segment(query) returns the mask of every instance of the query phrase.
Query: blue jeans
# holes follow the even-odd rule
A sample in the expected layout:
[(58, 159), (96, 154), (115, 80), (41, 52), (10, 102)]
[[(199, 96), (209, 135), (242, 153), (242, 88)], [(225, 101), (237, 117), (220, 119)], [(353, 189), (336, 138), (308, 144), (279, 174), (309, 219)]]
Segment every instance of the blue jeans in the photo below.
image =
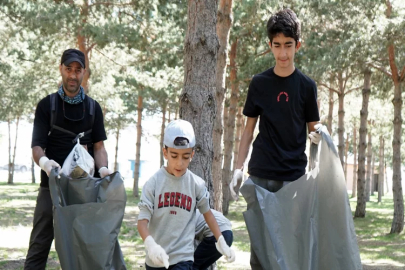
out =
[[(204, 238), (202, 242), (198, 246), (194, 253), (194, 260), (193, 269), (205, 270), (211, 265), (217, 261), (222, 255), (222, 254), (218, 252), (215, 245), (216, 241), (215, 236)], [(231, 230), (227, 230), (222, 232), (223, 237), (228, 245), (231, 246), (233, 241), (233, 234)]]
[[(171, 270), (193, 270), (193, 262), (191, 261), (186, 261), (184, 262), (180, 262), (176, 264), (172, 265), (170, 265), (168, 269)], [(166, 270), (166, 268), (164, 267), (157, 268), (151, 267), (146, 264), (145, 263), (146, 269), (147, 270)]]

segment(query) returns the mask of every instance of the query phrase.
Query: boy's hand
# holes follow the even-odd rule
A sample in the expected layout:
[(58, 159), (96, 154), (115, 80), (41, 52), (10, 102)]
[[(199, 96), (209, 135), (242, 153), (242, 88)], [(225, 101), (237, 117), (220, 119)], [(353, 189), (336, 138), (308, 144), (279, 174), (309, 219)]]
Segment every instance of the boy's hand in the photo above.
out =
[(239, 197), (237, 193), (236, 195), (235, 188), (239, 182), (242, 182), (243, 178), (243, 171), (239, 169), (235, 169), (233, 177), (231, 182), (229, 186), (230, 188), (231, 195), (235, 201), (238, 201)]
[(148, 255), (149, 257), (155, 265), (159, 267), (163, 267), (164, 266), (167, 270), (169, 267), (169, 257), (161, 246), (156, 243), (152, 236), (149, 235), (145, 240), (144, 242), (145, 246), (148, 251)]
[(226, 257), (226, 258), (228, 262), (232, 262), (235, 261), (235, 252), (229, 247), (225, 241), (224, 237), (221, 235), (218, 240), (215, 244), (218, 251), (219, 252)]

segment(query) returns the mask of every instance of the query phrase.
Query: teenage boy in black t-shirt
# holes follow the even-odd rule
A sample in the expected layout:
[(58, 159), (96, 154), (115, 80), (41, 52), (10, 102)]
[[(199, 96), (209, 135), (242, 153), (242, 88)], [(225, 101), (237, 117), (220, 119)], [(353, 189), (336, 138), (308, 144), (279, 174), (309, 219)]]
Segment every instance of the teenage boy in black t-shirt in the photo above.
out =
[(48, 184), (50, 171), (54, 167), (60, 167), (75, 145), (73, 141), (79, 133), (84, 132), (84, 137), (80, 137), (80, 142), (94, 158), (96, 169), (96, 176), (105, 177), (113, 172), (107, 168), (107, 155), (103, 141), (107, 139), (104, 127), (103, 116), (100, 105), (85, 94), (81, 84), (85, 71), (85, 56), (81, 51), (74, 49), (64, 51), (59, 68), (62, 79), (62, 84), (57, 92), (44, 98), (38, 103), (35, 114), (32, 142), (33, 159), (41, 168), (41, 182), (34, 213), (33, 226), (30, 239), (29, 248), (26, 259), (24, 269), (31, 269), (40, 270), (45, 268), (50, 248), (54, 237), (52, 209), (52, 204)]
[[(284, 9), (271, 16), (267, 24), (267, 31), (271, 50), (275, 58), (276, 65), (260, 74), (254, 76), (250, 84), (243, 113), (248, 119), (240, 142), (239, 153), (236, 167), (230, 187), (232, 195), (236, 197), (234, 189), (238, 181), (242, 179), (242, 168), (250, 146), (257, 121), (260, 116), (259, 132), (253, 144), (253, 148), (248, 167), (250, 178), (256, 184), (272, 192), (276, 192), (286, 184), (299, 178), (305, 173), (307, 158), (304, 152), (306, 147), (306, 128), (310, 134), (311, 143), (319, 143), (320, 135), (314, 131), (318, 128), (319, 115), (317, 105), (317, 90), (315, 82), (304, 74), (294, 66), (294, 56), (300, 47), (300, 23), (295, 13), (289, 9)], [(251, 251), (251, 269), (268, 269), (268, 266), (261, 266), (252, 248)]]

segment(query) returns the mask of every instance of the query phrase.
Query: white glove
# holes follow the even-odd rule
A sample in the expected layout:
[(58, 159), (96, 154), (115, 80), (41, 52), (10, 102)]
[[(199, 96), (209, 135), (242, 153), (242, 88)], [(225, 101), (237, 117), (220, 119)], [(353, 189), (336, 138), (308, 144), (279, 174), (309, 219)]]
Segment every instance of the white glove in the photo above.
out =
[(101, 167), (98, 172), (99, 172), (101, 178), (103, 178), (113, 173), (114, 172), (106, 167)]
[(243, 177), (243, 171), (240, 169), (235, 169), (234, 172), (233, 177), (229, 186), (230, 188), (231, 195), (233, 198), (233, 199), (237, 201), (239, 198), (238, 193), (237, 195), (234, 189), (237, 185), (238, 181), (242, 181)]
[(218, 251), (219, 252), (226, 257), (226, 258), (228, 262), (232, 262), (235, 261), (235, 253), (227, 244), (223, 236), (224, 235), (221, 235), (218, 240), (215, 244)]
[(317, 124), (314, 126), (315, 130), (315, 131), (310, 132), (309, 137), (311, 141), (311, 143), (318, 144), (319, 144), (320, 141), (322, 136), (321, 135), (319, 132), (321, 129), (323, 125), (321, 124)]
[[(61, 167), (58, 163), (53, 160), (49, 160), (46, 156), (42, 156), (39, 160), (39, 162), (38, 162), (41, 169), (45, 171), (48, 177), (53, 167), (56, 167), (60, 169)], [(59, 170), (59, 175), (61, 172), (61, 170)]]
[(149, 235), (145, 240), (144, 242), (146, 249), (147, 249), (149, 258), (150, 258), (155, 266), (162, 267), (164, 266), (167, 270), (169, 267), (169, 257), (161, 246), (156, 243), (152, 236)]

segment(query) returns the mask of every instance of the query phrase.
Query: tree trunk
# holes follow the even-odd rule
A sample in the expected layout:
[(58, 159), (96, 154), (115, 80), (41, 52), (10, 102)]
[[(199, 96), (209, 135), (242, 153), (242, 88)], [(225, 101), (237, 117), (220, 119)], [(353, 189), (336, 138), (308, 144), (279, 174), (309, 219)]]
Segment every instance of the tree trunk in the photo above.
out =
[(333, 90), (329, 90), (329, 104), (328, 121), (328, 130), (331, 136), (332, 136), (332, 130), (333, 112), (334, 103), (333, 96), (334, 92)]
[(401, 114), (402, 108), (401, 83), (397, 82), (394, 88), (394, 97), (393, 101), (394, 107), (394, 118), (393, 122), (394, 126), (394, 131), (392, 144), (393, 150), (393, 188), (394, 210), (394, 215), (390, 233), (398, 233), (402, 232), (404, 225), (404, 204), (402, 187), (401, 170), (401, 147), (402, 125), (402, 118)]
[(375, 154), (373, 154), (372, 157), (371, 174), (371, 188), (370, 195), (373, 196), (374, 196), (375, 186), (375, 177), (374, 173), (375, 167)]
[[(91, 75), (91, 70), (89, 66), (89, 59), (88, 54), (90, 50), (86, 41), (86, 37), (83, 35), (83, 31), (84, 31), (82, 27), (80, 27), (78, 32), (77, 39), (77, 43), (80, 51), (84, 53), (85, 59), (85, 67), (86, 71), (84, 75), (83, 80), (81, 85), (84, 89), (86, 94), (90, 93), (89, 92), (89, 79)], [(89, 13), (89, 11), (88, 2), (84, 1), (83, 2), (80, 9), (80, 14), (81, 20), (84, 26), (87, 22), (87, 20)]]
[(31, 158), (31, 173), (32, 183), (36, 183), (35, 172), (35, 163), (33, 158)]
[[(14, 145), (12, 161), (11, 171), (9, 171), (8, 185), (9, 184), (13, 184), (13, 178), (15, 170), (15, 163), (16, 151), (17, 143), (18, 133), (19, 121), (20, 117), (17, 117), (16, 124), (16, 131)], [(9, 167), (10, 169), (10, 166)]]
[(367, 152), (367, 160), (366, 179), (366, 187), (365, 191), (366, 199), (367, 202), (370, 201), (370, 196), (371, 182), (371, 172), (372, 154), (372, 146), (371, 139), (372, 141), (371, 131), (368, 132)]
[(215, 88), (217, 54), (219, 47), (218, 38), (216, 32), (217, 8), (217, 1), (206, 0), (196, 1), (188, 0), (188, 23), (184, 46), (184, 87), (180, 99), (180, 118), (189, 121), (194, 128), (196, 139), (195, 154), (193, 159), (189, 166), (191, 171), (206, 181), (207, 188), (210, 193), (210, 206), (214, 207), (213, 198), (212, 164), (214, 154), (212, 138), (216, 111)]
[(217, 110), (214, 124), (213, 143), (214, 154), (212, 167), (213, 177), (214, 199), (214, 209), (218, 211), (222, 211), (222, 165), (223, 159), (222, 146), (223, 124), (222, 118), (223, 112), (223, 106), (226, 89), (225, 83), (227, 54), (230, 29), (232, 24), (232, 0), (220, 0), (218, 9), (216, 30), (218, 37), (220, 46), (218, 52), (216, 66), (216, 100)]
[(11, 184), (13, 183), (11, 178), (11, 183), (10, 180), (10, 175), (12, 174), (13, 168), (11, 148), (11, 120), (8, 119), (7, 124), (8, 122), (8, 132), (9, 144), (8, 151), (9, 155), (8, 170), (8, 183)]
[(345, 159), (344, 170), (345, 180), (347, 184), (347, 168), (348, 160), (347, 162), (348, 157), (349, 143), (349, 135), (351, 134), (347, 133), (346, 135), (345, 150)]
[(353, 131), (353, 147), (353, 177), (352, 182), (353, 180), (352, 191), (352, 198), (356, 197), (357, 195), (357, 151), (358, 147), (357, 142), (357, 134), (356, 125), (354, 122)]
[(167, 103), (165, 103), (162, 108), (162, 119), (161, 130), (160, 143), (160, 147), (161, 151), (160, 152), (160, 166), (161, 168), (164, 164), (164, 159), (163, 152), (162, 150), (164, 146), (163, 143), (164, 139), (164, 135), (166, 119), (166, 115)]
[(366, 211), (365, 183), (365, 163), (366, 145), (367, 125), (368, 109), (368, 105), (370, 93), (371, 75), (371, 71), (367, 69), (364, 73), (364, 87), (362, 91), (363, 98), (362, 101), (362, 108), (360, 112), (359, 145), (358, 165), (357, 186), (357, 203), (354, 217), (365, 217)]
[(344, 91), (342, 73), (338, 74), (339, 89), (338, 98), (339, 102), (338, 117), (338, 146), (339, 156), (341, 163), (343, 169), (344, 167), (344, 134), (345, 130), (344, 125), (344, 117), (345, 113), (344, 108), (344, 101), (345, 95)]
[(386, 193), (389, 193), (389, 189), (388, 178), (388, 174), (386, 173), (387, 171), (387, 164), (388, 163), (384, 162), (384, 167), (385, 175), (384, 173), (385, 177), (386, 189)]
[(233, 161), (233, 167), (232, 165), (233, 170), (235, 170), (239, 152), (239, 146), (241, 138), (242, 133), (243, 131), (242, 127), (243, 115), (242, 116), (243, 107), (238, 107), (238, 111), (237, 118), (235, 140), (234, 148)]
[(118, 147), (119, 141), (120, 131), (120, 127), (117, 127), (116, 136), (116, 143), (115, 152), (114, 167), (114, 171), (118, 171), (119, 168), (118, 167), (117, 161), (118, 157)]
[(137, 113), (138, 114), (137, 121), (137, 130), (136, 149), (136, 153), (135, 162), (134, 173), (133, 194), (134, 197), (139, 197), (139, 184), (140, 162), (141, 143), (142, 131), (142, 119), (143, 105), (143, 101), (142, 90), (139, 90), (138, 98), (138, 102)]
[(224, 134), (224, 161), (222, 178), (223, 194), (223, 203), (222, 210), (224, 215), (228, 215), (229, 206), (229, 202), (231, 198), (230, 193), (229, 186), (232, 176), (231, 171), (232, 153), (234, 141), (236, 110), (237, 112), (237, 106), (239, 95), (239, 83), (237, 80), (236, 53), (237, 53), (238, 39), (237, 39), (231, 44), (230, 57), (230, 71), (231, 93), (229, 111), (228, 120), (226, 124), (227, 127)]
[(379, 167), (378, 186), (378, 203), (381, 203), (381, 201), (383, 194), (383, 188), (384, 170), (384, 165), (383, 167), (384, 161), (383, 163), (384, 157), (384, 140), (382, 134), (379, 139), (380, 139), (379, 158)]

